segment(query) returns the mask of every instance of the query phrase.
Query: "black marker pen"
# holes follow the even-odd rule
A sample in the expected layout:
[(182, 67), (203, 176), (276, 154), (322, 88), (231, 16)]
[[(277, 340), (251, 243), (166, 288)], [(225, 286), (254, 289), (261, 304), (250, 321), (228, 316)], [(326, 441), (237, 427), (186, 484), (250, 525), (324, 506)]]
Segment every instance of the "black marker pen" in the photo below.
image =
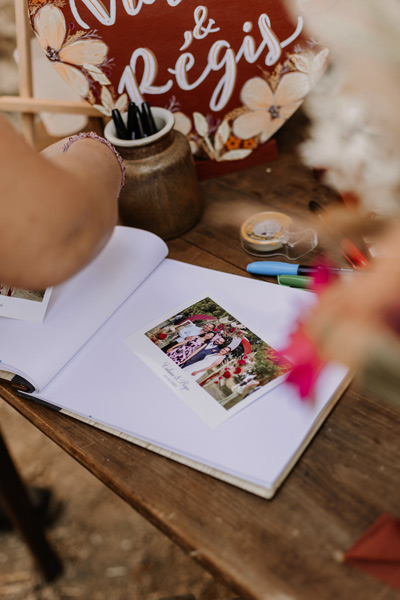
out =
[(128, 131), (129, 139), (140, 139), (146, 136), (143, 128), (140, 111), (138, 107), (134, 102), (130, 102), (128, 108)]
[(134, 102), (130, 102), (128, 106), (127, 127), (129, 139), (137, 139), (138, 132), (137, 113), (137, 107)]
[(112, 112), (112, 116), (116, 131), (117, 137), (121, 139), (129, 139), (128, 132), (121, 115), (118, 109), (113, 109)]
[(147, 134), (148, 135), (152, 135), (157, 132), (157, 128), (154, 121), (150, 106), (148, 102), (142, 102), (141, 112), (143, 121), (144, 128)]

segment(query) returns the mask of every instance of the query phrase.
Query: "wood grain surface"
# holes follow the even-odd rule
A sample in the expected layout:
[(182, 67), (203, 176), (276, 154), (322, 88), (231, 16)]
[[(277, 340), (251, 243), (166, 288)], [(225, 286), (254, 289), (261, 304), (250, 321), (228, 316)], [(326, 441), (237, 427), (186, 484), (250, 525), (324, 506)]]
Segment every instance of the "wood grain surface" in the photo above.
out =
[[(364, 393), (353, 382), (272, 501), (265, 500), (162, 457), (30, 401), (19, 399), (6, 385), (0, 388), (1, 395), (6, 401), (128, 503), (183, 548), (208, 570), (225, 581), (241, 598), (253, 600), (395, 600), (400, 594), (341, 561), (343, 554), (383, 511), (399, 516), (400, 450), (399, 442), (400, 412), (393, 406), (378, 401)], [(262, 210), (282, 210), (295, 217), (306, 214), (309, 200), (313, 198), (325, 204), (336, 200), (336, 194), (315, 181), (311, 172), (301, 166), (295, 154), (294, 137), (284, 130), (280, 139), (281, 145), (279, 160), (202, 183), (205, 208), (202, 220), (194, 229), (169, 243), (171, 258), (227, 272), (246, 275), (244, 268), (252, 259), (240, 248), (239, 227), (245, 217)]]

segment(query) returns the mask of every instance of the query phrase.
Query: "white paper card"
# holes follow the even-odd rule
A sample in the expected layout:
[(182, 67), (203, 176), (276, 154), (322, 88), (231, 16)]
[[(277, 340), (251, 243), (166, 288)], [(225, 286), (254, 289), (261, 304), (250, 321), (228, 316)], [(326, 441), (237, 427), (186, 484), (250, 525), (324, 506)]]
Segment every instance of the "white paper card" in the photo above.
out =
[(0, 283), (0, 317), (3, 317), (39, 323), (43, 322), (51, 294), (53, 288), (48, 288), (44, 291), (37, 292), (29, 290), (25, 290), (13, 287)]
[(211, 297), (206, 295), (177, 308), (173, 312), (160, 317), (125, 340), (129, 348), (200, 417), (211, 427), (215, 427), (282, 382), (291, 365), (280, 357), (272, 347), (249, 329), (238, 315), (234, 315)]

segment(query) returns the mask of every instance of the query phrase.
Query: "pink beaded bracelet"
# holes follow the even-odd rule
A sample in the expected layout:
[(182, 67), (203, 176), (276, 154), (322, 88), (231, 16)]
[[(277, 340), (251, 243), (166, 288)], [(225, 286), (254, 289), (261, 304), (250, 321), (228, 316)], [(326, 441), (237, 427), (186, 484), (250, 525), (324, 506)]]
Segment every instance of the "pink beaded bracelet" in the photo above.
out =
[(71, 136), (65, 144), (62, 149), (63, 152), (67, 152), (71, 145), (73, 143), (81, 139), (90, 138), (98, 141), (104, 144), (113, 152), (119, 163), (121, 171), (121, 181), (120, 192), (124, 186), (125, 180), (125, 167), (122, 159), (120, 155), (113, 145), (109, 141), (93, 132), (84, 132)]

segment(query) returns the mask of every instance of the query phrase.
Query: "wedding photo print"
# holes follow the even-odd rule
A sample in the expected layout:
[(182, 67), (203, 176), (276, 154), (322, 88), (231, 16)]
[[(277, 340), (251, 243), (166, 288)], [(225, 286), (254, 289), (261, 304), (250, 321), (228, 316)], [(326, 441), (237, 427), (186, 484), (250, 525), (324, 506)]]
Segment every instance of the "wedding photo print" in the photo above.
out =
[(27, 290), (14, 287), (4, 284), (0, 282), (0, 295), (11, 297), (20, 298), (32, 301), (42, 302), (46, 291), (39, 291)]
[(286, 373), (290, 370), (291, 365), (277, 354), (275, 350), (246, 327), (237, 319), (210, 298), (205, 298), (162, 322), (144, 334), (181, 369), (184, 376), (194, 381), (222, 407), (226, 410), (230, 410), (249, 396)]
[(51, 294), (52, 288), (41, 291), (28, 290), (10, 286), (0, 282), (0, 317), (4, 317), (36, 322), (42, 322), (44, 318), (48, 303)]

